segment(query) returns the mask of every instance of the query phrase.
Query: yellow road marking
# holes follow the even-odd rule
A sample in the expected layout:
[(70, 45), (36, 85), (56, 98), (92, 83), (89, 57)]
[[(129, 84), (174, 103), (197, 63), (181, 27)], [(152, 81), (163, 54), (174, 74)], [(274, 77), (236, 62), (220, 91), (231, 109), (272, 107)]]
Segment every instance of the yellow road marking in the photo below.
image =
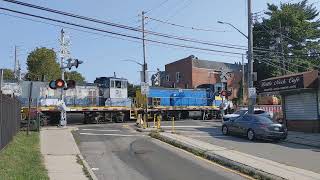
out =
[(185, 150), (172, 145), (162, 141), (158, 139), (152, 138), (160, 142), (168, 145), (183, 152), (188, 154), (199, 159), (207, 162), (208, 163), (219, 167), (226, 171), (228, 171), (243, 177), (250, 180), (254, 180), (256, 179), (252, 177), (235, 170), (231, 169), (214, 162), (199, 156), (197, 156), (190, 152)]
[(130, 129), (129, 125), (126, 124), (121, 126), (125, 127), (124, 128)]

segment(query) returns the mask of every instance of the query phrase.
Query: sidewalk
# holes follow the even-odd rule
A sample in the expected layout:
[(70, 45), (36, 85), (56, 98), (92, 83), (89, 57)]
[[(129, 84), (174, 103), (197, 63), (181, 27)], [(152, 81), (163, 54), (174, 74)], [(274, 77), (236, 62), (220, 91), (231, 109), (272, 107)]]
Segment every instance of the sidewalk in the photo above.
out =
[[(88, 180), (88, 177), (84, 174), (83, 170), (83, 166), (76, 161), (80, 158), (83, 159), (73, 137), (71, 133), (72, 128), (63, 128), (51, 127), (49, 128), (43, 128), (40, 133), (41, 154), (43, 155), (45, 164), (50, 180)], [(90, 168), (87, 168), (91, 176), (92, 172)], [(85, 161), (83, 160), (85, 166), (88, 167)]]
[(282, 164), (269, 160), (257, 157), (230, 149), (229, 149), (211, 144), (180, 135), (169, 133), (160, 133), (161, 137), (167, 140), (175, 142), (189, 148), (202, 151), (211, 158), (217, 159), (226, 163), (231, 164), (238, 167), (244, 168), (247, 170), (254, 171), (261, 174), (265, 174), (266, 176), (275, 178), (276, 179), (281, 179), (281, 178), (293, 180), (320, 180), (320, 174), (310, 171)]
[(287, 139), (285, 141), (298, 144), (311, 146), (315, 147), (320, 148), (320, 133), (307, 133), (299, 132), (289, 131)]

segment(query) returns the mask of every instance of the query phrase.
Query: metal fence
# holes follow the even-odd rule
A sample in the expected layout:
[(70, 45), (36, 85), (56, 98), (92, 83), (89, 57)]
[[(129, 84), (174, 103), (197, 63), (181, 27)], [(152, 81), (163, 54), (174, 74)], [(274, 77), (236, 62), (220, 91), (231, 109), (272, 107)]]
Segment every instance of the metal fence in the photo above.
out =
[(4, 148), (12, 139), (14, 135), (16, 135), (20, 128), (21, 114), (21, 105), (19, 101), (16, 97), (12, 97), (7, 95), (2, 94), (1, 90), (0, 93), (0, 150)]

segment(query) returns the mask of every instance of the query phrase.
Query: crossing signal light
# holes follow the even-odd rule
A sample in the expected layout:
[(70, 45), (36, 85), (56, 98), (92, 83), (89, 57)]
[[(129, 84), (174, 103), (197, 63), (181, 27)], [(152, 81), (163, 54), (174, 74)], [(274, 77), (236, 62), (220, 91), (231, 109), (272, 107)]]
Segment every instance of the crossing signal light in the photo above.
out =
[(56, 89), (57, 88), (64, 88), (65, 86), (65, 81), (61, 79), (57, 79), (55, 82)]
[(65, 83), (67, 83), (67, 85), (64, 89), (64, 90), (71, 89), (75, 88), (76, 84), (77, 83), (73, 80), (69, 80)]
[(59, 79), (57, 80), (53, 80), (49, 82), (49, 87), (52, 89), (63, 88), (65, 84), (65, 82), (63, 80)]
[(66, 60), (68, 61), (66, 68), (68, 68), (70, 71), (72, 67), (73, 66), (77, 68), (78, 68), (80, 63), (81, 64), (84, 62), (77, 59), (70, 59), (72, 58)]
[(227, 92), (225, 91), (221, 91), (220, 95), (221, 93), (221, 96), (227, 96)]
[(232, 95), (232, 93), (233, 92), (224, 90), (222, 91), (221, 91), (220, 95), (223, 96), (227, 97)]
[(55, 86), (56, 82), (55, 80), (51, 80), (49, 83), (49, 87), (52, 89), (57, 89), (56, 84)]

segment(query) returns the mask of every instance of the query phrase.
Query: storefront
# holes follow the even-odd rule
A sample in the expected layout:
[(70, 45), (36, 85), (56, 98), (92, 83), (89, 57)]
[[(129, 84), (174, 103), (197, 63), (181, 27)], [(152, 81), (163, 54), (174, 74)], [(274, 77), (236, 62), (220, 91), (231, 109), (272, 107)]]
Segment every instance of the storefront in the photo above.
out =
[(320, 98), (319, 81), (318, 77), (320, 72), (316, 71), (311, 71), (283, 76), (267, 79), (261, 81), (257, 91), (260, 93), (268, 93), (277, 92), (281, 94), (282, 100), (282, 106), (284, 119), (287, 126), (289, 130), (295, 131), (310, 132), (320, 132)]

